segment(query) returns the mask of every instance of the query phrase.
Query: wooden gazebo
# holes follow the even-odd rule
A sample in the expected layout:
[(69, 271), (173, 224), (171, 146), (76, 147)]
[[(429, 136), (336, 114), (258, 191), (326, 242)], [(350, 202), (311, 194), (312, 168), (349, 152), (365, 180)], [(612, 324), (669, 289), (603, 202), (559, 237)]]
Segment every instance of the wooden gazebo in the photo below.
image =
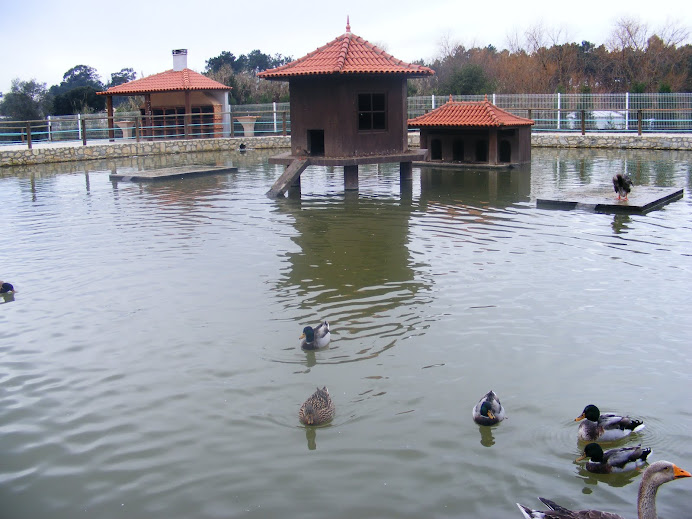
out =
[(112, 87), (97, 94), (107, 96), (107, 108), (109, 120), (109, 138), (114, 138), (113, 109), (112, 97), (117, 96), (144, 96), (144, 102), (139, 109), (144, 120), (141, 132), (144, 137), (188, 138), (195, 137), (216, 137), (230, 135), (230, 114), (227, 94), (232, 88), (187, 68), (187, 49), (173, 50), (173, 69)]
[(267, 80), (288, 81), (290, 93), (291, 137), (291, 153), (271, 158), (271, 162), (288, 166), (286, 171), (269, 192), (272, 196), (282, 195), (290, 183), (297, 184), (304, 169), (310, 165), (344, 166), (345, 189), (358, 189), (358, 164), (400, 162), (403, 179), (410, 178), (412, 161), (422, 158), (421, 150), (408, 150), (407, 111), (407, 79), (435, 74), (432, 69), (398, 60), (383, 50), (351, 32), (347, 20), (346, 32), (325, 45), (297, 60), (277, 68), (261, 72), (258, 76)]
[(425, 114), (408, 121), (408, 128), (420, 128), (420, 146), (428, 150), (427, 160), (432, 162), (497, 166), (528, 163), (531, 159), (531, 127), (535, 121), (517, 116), (499, 108), (488, 101), (487, 96), (482, 102), (454, 102), (451, 95), (449, 102)]

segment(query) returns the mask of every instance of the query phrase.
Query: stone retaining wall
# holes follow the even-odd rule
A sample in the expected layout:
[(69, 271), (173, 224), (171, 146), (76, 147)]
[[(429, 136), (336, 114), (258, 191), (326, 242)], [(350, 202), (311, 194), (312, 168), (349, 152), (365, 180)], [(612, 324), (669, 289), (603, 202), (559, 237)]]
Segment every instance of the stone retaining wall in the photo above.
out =
[(584, 148), (644, 149), (659, 150), (692, 150), (692, 134), (642, 134), (641, 136), (636, 134), (612, 133), (586, 134), (587, 135), (561, 133), (563, 134), (534, 132), (532, 136), (532, 147)]
[[(0, 167), (124, 157), (196, 152), (236, 150), (242, 142), (249, 148), (260, 149), (273, 149), (290, 148), (290, 136), (264, 136), (206, 139), (176, 140), (153, 142), (112, 142), (89, 143), (85, 147), (81, 143), (51, 144), (38, 143), (32, 150), (16, 146), (0, 147)], [(532, 137), (532, 147), (588, 148), (642, 149), (661, 150), (681, 150), (692, 151), (692, 134), (645, 134), (641, 136), (634, 134), (587, 134), (547, 133), (533, 132)], [(409, 147), (419, 147), (419, 133), (409, 134)]]
[(11, 150), (0, 147), (0, 166), (11, 166), (100, 159), (108, 159), (124, 157), (199, 152), (237, 150), (240, 144), (244, 143), (248, 148), (259, 149), (271, 149), (290, 148), (290, 136), (267, 136), (263, 137), (246, 137), (205, 139), (173, 140), (153, 142), (122, 142), (88, 143), (86, 147), (79, 143), (69, 143), (61, 145), (57, 143), (47, 144), (39, 143), (32, 149), (18, 149), (14, 145)]

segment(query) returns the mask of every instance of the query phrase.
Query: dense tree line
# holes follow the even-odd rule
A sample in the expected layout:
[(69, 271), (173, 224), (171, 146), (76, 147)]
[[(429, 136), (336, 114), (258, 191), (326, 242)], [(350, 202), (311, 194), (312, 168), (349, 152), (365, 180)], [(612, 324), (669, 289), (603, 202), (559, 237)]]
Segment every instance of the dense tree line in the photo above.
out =
[(560, 43), (560, 30), (549, 32), (539, 25), (526, 31), (522, 38), (514, 36), (505, 50), (499, 51), (493, 46), (468, 48), (457, 44), (443, 43), (441, 56), (429, 63), (421, 62), (437, 71), (435, 76), (410, 82), (409, 92), (414, 95), (442, 94), (529, 93), (597, 93), (692, 92), (692, 45), (682, 43), (689, 39), (689, 29), (670, 25), (659, 30), (658, 34), (649, 31), (645, 24), (630, 19), (620, 19), (607, 43), (599, 46), (587, 41), (579, 43)]
[[(440, 47), (440, 56), (429, 62), (417, 61), (437, 71), (434, 76), (409, 81), (409, 95), (452, 94), (464, 95), (492, 93), (549, 93), (692, 92), (692, 45), (684, 43), (689, 40), (689, 29), (672, 23), (652, 33), (644, 23), (629, 19), (621, 19), (616, 23), (608, 41), (598, 46), (592, 42), (571, 43), (561, 42), (561, 30), (548, 30), (538, 25), (510, 38), (506, 49), (498, 50), (493, 46), (467, 48), (444, 40)], [(47, 116), (104, 111), (105, 98), (95, 93), (137, 78), (132, 68), (124, 68), (112, 74), (110, 81), (104, 84), (94, 68), (84, 65), (77, 65), (66, 72), (61, 83), (48, 88), (34, 79), (28, 81), (14, 80), (10, 91), (0, 101), (0, 115), (19, 120), (41, 119)], [(261, 81), (255, 76), (258, 72), (290, 62), (292, 58), (277, 54), (273, 56), (255, 50), (237, 57), (228, 50), (206, 61), (205, 75), (232, 88), (229, 97), (230, 104), (248, 104), (287, 101), (289, 94), (287, 82)], [(115, 97), (114, 102), (124, 109), (136, 110), (140, 99)]]

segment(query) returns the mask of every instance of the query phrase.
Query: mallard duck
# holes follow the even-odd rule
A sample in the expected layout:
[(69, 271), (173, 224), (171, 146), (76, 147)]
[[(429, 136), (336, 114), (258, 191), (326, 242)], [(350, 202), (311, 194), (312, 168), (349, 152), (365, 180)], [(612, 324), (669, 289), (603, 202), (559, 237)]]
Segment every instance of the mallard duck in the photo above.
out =
[(300, 345), (302, 349), (311, 350), (320, 349), (326, 347), (329, 343), (331, 338), (329, 324), (326, 320), (313, 329), (311, 326), (306, 326), (303, 330), (303, 332), (300, 337)]
[(639, 445), (632, 447), (627, 447), (610, 449), (604, 452), (601, 446), (596, 443), (590, 443), (585, 446), (583, 456), (579, 457), (576, 461), (580, 461), (586, 458), (591, 458), (586, 464), (586, 468), (589, 472), (602, 474), (628, 472), (636, 469), (644, 465), (648, 456), (651, 452), (651, 448), (643, 448)]
[(633, 186), (633, 182), (628, 174), (622, 173), (618, 173), (612, 177), (614, 192), (618, 195), (618, 200), (622, 199), (627, 200), (629, 194), (631, 190), (631, 186)]
[(303, 424), (313, 426), (322, 425), (332, 420), (335, 413), (335, 407), (328, 390), (325, 385), (322, 389), (318, 388), (315, 393), (304, 402), (299, 411), (299, 421)]
[(578, 431), (579, 440), (584, 441), (599, 441), (606, 442), (619, 440), (627, 436), (644, 428), (643, 422), (629, 417), (616, 415), (611, 413), (601, 414), (599, 409), (594, 405), (587, 405), (584, 409), (582, 414), (575, 419), (575, 421), (586, 420), (580, 424)]
[[(657, 519), (655, 500), (658, 487), (664, 483), (680, 478), (691, 477), (690, 473), (667, 461), (657, 461), (649, 466), (643, 473), (638, 495), (638, 519)], [(526, 519), (623, 519), (620, 515), (594, 510), (571, 511), (547, 499), (538, 497), (544, 504), (549, 507), (550, 511), (540, 511), (531, 509), (518, 503), (517, 505)]]
[(14, 292), (15, 290), (12, 284), (5, 282), (4, 282), (0, 280), (0, 293), (5, 294), (3, 293), (7, 293)]
[(485, 425), (487, 426), (496, 424), (505, 419), (505, 411), (500, 402), (496, 394), (491, 390), (474, 406), (472, 414), (475, 422), (480, 425)]

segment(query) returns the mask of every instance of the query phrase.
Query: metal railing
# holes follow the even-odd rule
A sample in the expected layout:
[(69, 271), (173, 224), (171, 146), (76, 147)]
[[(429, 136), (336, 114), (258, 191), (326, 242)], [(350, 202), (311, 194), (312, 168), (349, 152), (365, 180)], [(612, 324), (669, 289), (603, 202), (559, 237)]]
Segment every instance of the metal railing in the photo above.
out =
[[(138, 112), (116, 113), (111, 121), (105, 114), (81, 114), (70, 116), (53, 116), (37, 121), (9, 121), (0, 119), (0, 147), (4, 144), (23, 144), (30, 149), (35, 142), (73, 142), (85, 144), (95, 141), (153, 141), (171, 139), (232, 137), (274, 135), (289, 135), (291, 130), (290, 106), (288, 102), (232, 106), (229, 112), (199, 111), (189, 114), (181, 113), (179, 109), (156, 110), (149, 118)], [(516, 115), (534, 120), (533, 131), (590, 132), (692, 132), (692, 94), (491, 94), (486, 98), (493, 104)], [(445, 104), (451, 96), (432, 96), (408, 97), (408, 117), (413, 118)], [(453, 101), (482, 101), (487, 96), (452, 96)]]

